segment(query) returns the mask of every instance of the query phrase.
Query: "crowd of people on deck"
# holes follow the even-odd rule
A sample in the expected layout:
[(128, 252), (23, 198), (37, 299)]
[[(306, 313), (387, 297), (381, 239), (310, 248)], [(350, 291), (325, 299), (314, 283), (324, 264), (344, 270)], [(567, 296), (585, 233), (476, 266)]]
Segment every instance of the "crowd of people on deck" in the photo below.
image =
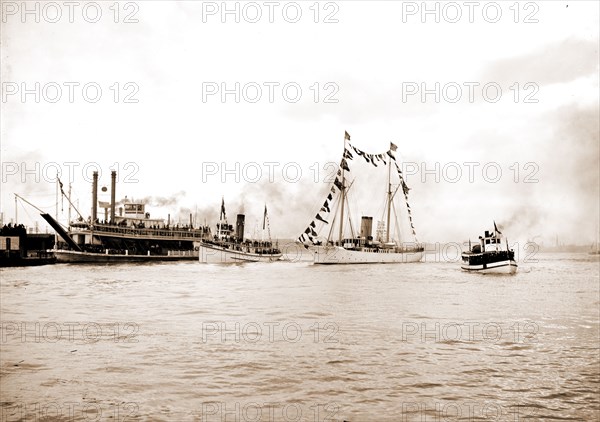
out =
[(14, 224), (10, 223), (7, 225), (3, 225), (3, 226), (0, 230), (0, 235), (7, 236), (17, 236), (26, 235), (26, 227), (22, 224)]

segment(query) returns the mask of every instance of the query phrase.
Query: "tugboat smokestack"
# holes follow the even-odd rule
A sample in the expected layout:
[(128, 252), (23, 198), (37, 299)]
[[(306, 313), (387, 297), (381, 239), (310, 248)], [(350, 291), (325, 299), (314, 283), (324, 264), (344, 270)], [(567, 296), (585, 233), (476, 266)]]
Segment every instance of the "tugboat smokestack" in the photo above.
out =
[(243, 241), (244, 237), (245, 216), (244, 214), (239, 214), (237, 215), (236, 226), (236, 238), (240, 240), (241, 241)]
[(92, 224), (94, 224), (97, 218), (97, 214), (98, 192), (98, 172), (94, 170), (93, 174), (92, 195), (92, 214), (91, 218), (92, 220)]
[(111, 173), (111, 201), (110, 214), (110, 218), (111, 224), (114, 224), (115, 218), (115, 211), (116, 189), (116, 171), (113, 170)]

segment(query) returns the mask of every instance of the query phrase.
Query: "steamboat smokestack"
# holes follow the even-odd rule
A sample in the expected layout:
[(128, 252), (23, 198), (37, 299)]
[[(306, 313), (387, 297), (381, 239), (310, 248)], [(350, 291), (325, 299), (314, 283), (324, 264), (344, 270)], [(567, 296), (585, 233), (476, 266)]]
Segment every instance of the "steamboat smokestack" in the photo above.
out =
[(110, 220), (112, 224), (114, 224), (115, 218), (115, 210), (116, 188), (116, 171), (113, 170), (111, 173), (111, 197), (110, 216)]
[(94, 170), (93, 175), (92, 196), (92, 214), (91, 218), (92, 220), (92, 224), (94, 224), (97, 218), (97, 214), (98, 192), (98, 172)]
[(372, 237), (372, 227), (373, 217), (362, 216), (361, 223), (361, 225), (360, 236), (365, 239), (369, 239), (369, 237)]
[(237, 215), (236, 226), (236, 238), (240, 240), (241, 241), (243, 241), (244, 237), (245, 214), (239, 214)]

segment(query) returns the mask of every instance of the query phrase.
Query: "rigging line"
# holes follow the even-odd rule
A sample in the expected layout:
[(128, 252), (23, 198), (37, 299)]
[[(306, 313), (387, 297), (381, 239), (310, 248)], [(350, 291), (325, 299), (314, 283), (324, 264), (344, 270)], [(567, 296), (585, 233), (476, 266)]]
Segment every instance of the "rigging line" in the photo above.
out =
[(333, 231), (339, 210), (340, 205), (341, 201), (341, 197), (339, 197), (336, 201), (336, 212), (334, 213), (332, 221), (330, 223), (331, 227), (330, 227), (327, 239), (328, 243), (332, 238)]
[(393, 200), (400, 187), (400, 185), (397, 185), (395, 190), (392, 195), (391, 199)]
[[(30, 202), (19, 195), (15, 193), (14, 195), (19, 199), (20, 199), (37, 210), (39, 212), (42, 214), (49, 214), (36, 206)], [(66, 228), (68, 226), (66, 226), (58, 221), (57, 222), (58, 224)]]
[(350, 190), (354, 183), (355, 179), (353, 179), (347, 189), (347, 192), (345, 196), (347, 211), (348, 209), (348, 221), (350, 226), (351, 236), (353, 239), (355, 236), (355, 234), (352, 222), (351, 209), (349, 202), (349, 194)]
[(348, 192), (345, 196), (346, 203), (348, 212), (348, 221), (350, 226), (351, 238), (355, 238), (354, 226), (353, 228), (352, 217), (352, 211), (349, 203), (349, 199), (348, 196), (349, 190), (352, 185), (354, 181), (352, 181), (352, 182), (348, 188)]
[[(73, 204), (70, 199), (66, 195), (61, 188), (61, 191), (62, 197), (65, 197), (69, 203), (75, 210), (80, 217), (85, 221), (85, 219), (78, 209)], [(70, 221), (68, 223), (70, 226)], [(94, 223), (93, 221), (92, 224)]]
[[(35, 218), (32, 218), (32, 217), (22, 203), (20, 203), (21, 206), (23, 210), (29, 219), (35, 221)], [(15, 224), (18, 224), (18, 221), (16, 221)]]
[(397, 246), (400, 246), (401, 244), (401, 237), (399, 221), (395, 203), (392, 203), (393, 213), (394, 211), (395, 223), (395, 231), (397, 238)]

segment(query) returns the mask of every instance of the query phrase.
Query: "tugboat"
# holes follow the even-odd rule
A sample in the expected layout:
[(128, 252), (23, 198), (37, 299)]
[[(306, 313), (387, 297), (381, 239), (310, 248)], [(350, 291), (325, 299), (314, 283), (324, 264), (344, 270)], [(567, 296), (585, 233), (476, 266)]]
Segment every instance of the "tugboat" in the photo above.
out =
[(472, 246), (469, 240), (469, 251), (462, 253), (462, 261), (461, 268), (466, 271), (487, 274), (511, 274), (516, 273), (518, 267), (514, 257), (514, 250), (509, 249), (507, 239), (504, 245), (502, 243), (503, 236), (494, 222), (494, 231), (485, 231), (484, 236), (479, 236), (479, 243)]
[(228, 223), (225, 210), (224, 198), (222, 201), (219, 222), (216, 227), (217, 231), (212, 239), (205, 239), (200, 243), (199, 252), (199, 261), (202, 263), (229, 263), (252, 262), (273, 262), (280, 259), (282, 255), (277, 243), (273, 244), (271, 240), (266, 205), (263, 220), (263, 234), (266, 227), (268, 230), (268, 240), (259, 240), (244, 239), (245, 214), (237, 214), (235, 227)]

